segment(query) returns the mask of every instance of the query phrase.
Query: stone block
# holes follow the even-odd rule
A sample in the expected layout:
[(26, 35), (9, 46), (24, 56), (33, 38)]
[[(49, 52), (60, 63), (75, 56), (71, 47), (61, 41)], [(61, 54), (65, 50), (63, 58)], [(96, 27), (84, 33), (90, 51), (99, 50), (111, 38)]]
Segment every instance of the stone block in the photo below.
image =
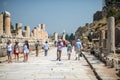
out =
[(5, 49), (0, 49), (0, 57), (5, 57), (7, 54)]

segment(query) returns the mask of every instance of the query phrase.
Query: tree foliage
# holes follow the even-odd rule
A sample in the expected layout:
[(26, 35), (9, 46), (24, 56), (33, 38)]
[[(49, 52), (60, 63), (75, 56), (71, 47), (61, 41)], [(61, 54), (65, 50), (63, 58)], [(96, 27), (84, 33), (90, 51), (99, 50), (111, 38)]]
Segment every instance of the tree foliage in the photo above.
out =
[(12, 23), (10, 23), (10, 27), (13, 31), (14, 29), (14, 27)]
[(92, 35), (89, 33), (87, 37), (90, 42), (92, 42)]
[(70, 41), (75, 40), (75, 36), (72, 32), (69, 39)]
[(67, 38), (65, 39), (69, 41), (69, 35), (67, 33), (65, 38)]
[(70, 35), (66, 34), (66, 40), (70, 41), (75, 40), (75, 36), (72, 32)]

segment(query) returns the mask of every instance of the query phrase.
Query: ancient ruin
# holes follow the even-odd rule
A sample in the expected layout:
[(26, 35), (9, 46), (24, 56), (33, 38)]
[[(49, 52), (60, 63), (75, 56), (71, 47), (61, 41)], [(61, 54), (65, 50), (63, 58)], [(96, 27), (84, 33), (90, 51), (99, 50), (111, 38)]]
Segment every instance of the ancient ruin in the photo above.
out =
[(45, 32), (45, 24), (39, 24), (37, 28), (36, 26), (32, 31), (31, 33), (30, 26), (25, 26), (23, 31), (22, 29), (22, 23), (16, 23), (15, 28), (12, 32), (11, 24), (12, 26), (11, 22), (10, 13), (7, 11), (4, 12), (0, 13), (0, 56), (5, 56), (6, 54), (5, 50), (4, 50), (6, 46), (7, 41), (10, 40), (11, 40), (11, 41), (14, 45), (15, 41), (19, 41), (20, 46), (23, 46), (24, 41), (27, 40), (29, 41), (31, 49), (34, 49), (34, 46), (35, 42), (39, 40), (41, 43), (42, 44), (44, 43), (42, 42), (48, 41), (48, 34), (46, 30)]
[[(120, 19), (118, 17), (120, 16), (119, 12), (120, 8), (119, 4), (120, 4), (119, 0), (105, 0), (104, 3), (106, 5), (103, 5), (103, 10), (101, 11), (97, 11), (93, 16), (93, 23), (88, 23), (84, 26), (83, 27), (79, 27), (76, 31), (76, 37), (78, 38), (82, 37), (84, 45), (86, 45), (85, 49), (86, 48), (89, 48), (94, 50), (95, 54), (94, 55), (99, 59), (104, 62), (107, 66), (113, 67), (117, 70), (120, 70), (120, 36), (119, 38), (120, 34)], [(114, 15), (110, 14), (112, 10), (113, 12), (114, 10)]]

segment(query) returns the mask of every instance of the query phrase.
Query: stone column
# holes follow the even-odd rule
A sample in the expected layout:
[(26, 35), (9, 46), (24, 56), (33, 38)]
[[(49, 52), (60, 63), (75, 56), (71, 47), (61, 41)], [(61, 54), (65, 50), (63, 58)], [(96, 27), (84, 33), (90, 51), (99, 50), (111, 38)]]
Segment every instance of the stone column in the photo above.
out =
[(25, 30), (26, 30), (25, 36), (29, 38), (30, 36), (30, 26), (25, 26)]
[(36, 37), (37, 39), (41, 37), (38, 36), (40, 36), (39, 31), (39, 29), (40, 28), (36, 27)]
[(33, 37), (36, 38), (36, 29), (34, 29), (33, 32)]
[(5, 10), (4, 17), (4, 22), (5, 20), (4, 24), (5, 30), (5, 34), (11, 36), (11, 31), (10, 18), (10, 13), (6, 11)]
[(48, 34), (45, 30), (43, 33), (43, 39), (44, 41), (48, 40)]
[(65, 37), (66, 36), (65, 32), (63, 32), (62, 39), (65, 40), (66, 40)]
[(108, 47), (108, 51), (110, 51), (107, 53), (111, 53), (111, 52), (115, 53), (115, 18), (113, 17), (109, 17), (108, 20), (108, 35), (107, 36), (108, 40), (107, 38), (108, 44), (107, 42)]
[(33, 38), (33, 33), (31, 31), (30, 36), (31, 37)]
[(45, 24), (41, 24), (41, 28), (44, 32), (45, 30)]
[(0, 35), (4, 34), (3, 33), (3, 14), (0, 14)]
[(105, 30), (102, 30), (102, 44), (101, 44), (104, 49), (105, 47)]
[(56, 31), (54, 34), (54, 40), (57, 41), (58, 41), (58, 33)]
[(16, 29), (17, 35), (18, 37), (22, 37), (22, 23), (16, 23)]

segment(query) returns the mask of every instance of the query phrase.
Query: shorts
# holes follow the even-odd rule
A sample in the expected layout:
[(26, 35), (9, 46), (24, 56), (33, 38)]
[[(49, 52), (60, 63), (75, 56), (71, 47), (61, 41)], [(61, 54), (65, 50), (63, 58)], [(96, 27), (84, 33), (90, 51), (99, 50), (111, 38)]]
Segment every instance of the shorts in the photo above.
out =
[(63, 51), (61, 50), (57, 50), (57, 52), (61, 53)]
[(7, 51), (7, 55), (8, 55), (12, 54), (12, 51)]
[(80, 54), (81, 50), (80, 49), (76, 49), (76, 54)]
[(14, 50), (14, 54), (17, 55), (19, 55), (19, 52), (16, 52), (16, 50)]
[(24, 54), (28, 54), (29, 52), (29, 50), (24, 50)]
[(72, 52), (71, 51), (67, 51), (67, 54), (71, 54)]

